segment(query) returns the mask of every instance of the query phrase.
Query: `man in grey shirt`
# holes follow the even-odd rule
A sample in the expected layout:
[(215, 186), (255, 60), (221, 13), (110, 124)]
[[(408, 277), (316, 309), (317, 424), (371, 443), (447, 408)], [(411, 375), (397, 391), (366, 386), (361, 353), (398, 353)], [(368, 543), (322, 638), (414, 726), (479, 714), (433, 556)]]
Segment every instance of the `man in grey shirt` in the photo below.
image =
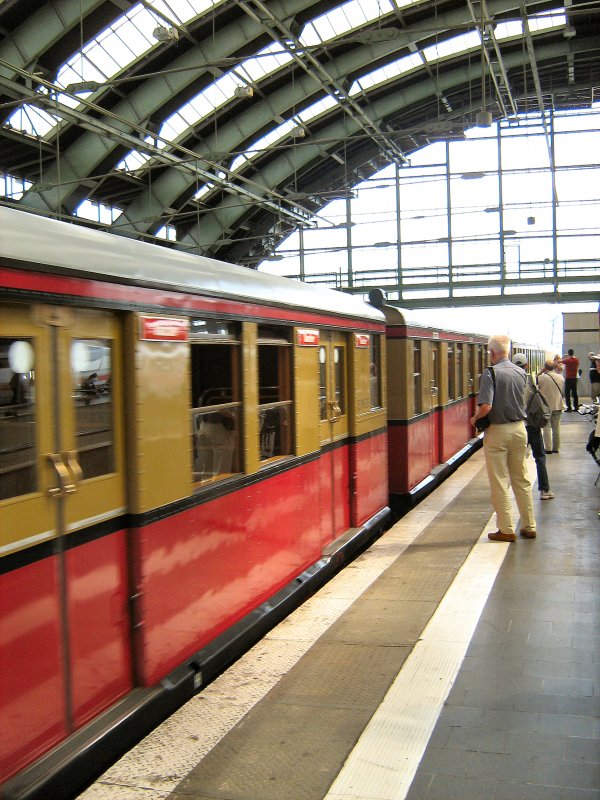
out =
[(525, 373), (508, 359), (510, 348), (510, 338), (504, 335), (494, 335), (487, 341), (494, 375), (493, 379), (489, 368), (483, 372), (480, 383), (477, 411), (470, 421), (474, 425), (477, 420), (489, 415), (490, 426), (485, 430), (483, 444), (492, 502), (497, 518), (498, 531), (487, 535), (493, 541), (515, 542), (516, 535), (511, 513), (510, 488), (513, 490), (521, 518), (520, 534), (525, 538), (536, 538), (536, 531), (531, 482), (527, 474), (526, 461), (527, 436), (525, 426), (524, 392), (526, 377)]

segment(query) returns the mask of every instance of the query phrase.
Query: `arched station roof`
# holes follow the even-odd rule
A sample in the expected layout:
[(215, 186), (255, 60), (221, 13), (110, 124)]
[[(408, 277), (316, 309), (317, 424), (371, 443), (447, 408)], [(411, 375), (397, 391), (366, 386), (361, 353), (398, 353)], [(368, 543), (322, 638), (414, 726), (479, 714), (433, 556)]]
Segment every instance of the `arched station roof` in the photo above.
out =
[[(5, 0), (0, 3), (0, 171), (20, 186), (0, 203), (54, 217), (71, 220), (84, 199), (120, 209), (99, 226), (116, 233), (255, 267), (287, 233), (308, 222), (316, 211), (389, 163), (406, 164), (415, 150), (433, 141), (462, 138), (467, 128), (500, 118), (518, 121), (526, 112), (589, 107), (600, 93), (600, 1), (559, 3), (518, 0), (354, 0), (342, 3), (325, 0), (140, 0)], [(155, 234), (166, 225), (176, 228), (176, 241), (158, 240)]]

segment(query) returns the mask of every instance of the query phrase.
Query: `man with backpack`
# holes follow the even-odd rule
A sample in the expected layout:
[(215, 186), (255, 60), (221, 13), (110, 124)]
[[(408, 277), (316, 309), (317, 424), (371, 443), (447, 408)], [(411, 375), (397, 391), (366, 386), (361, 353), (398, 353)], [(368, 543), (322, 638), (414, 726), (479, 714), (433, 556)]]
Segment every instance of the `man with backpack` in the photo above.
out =
[(526, 372), (526, 382), (524, 392), (524, 399), (526, 414), (526, 427), (528, 443), (535, 461), (541, 501), (554, 498), (554, 494), (550, 489), (546, 463), (545, 445), (543, 440), (542, 429), (546, 427), (551, 417), (551, 411), (544, 397), (534, 383), (532, 377), (528, 373), (528, 362), (525, 353), (516, 353), (511, 361)]

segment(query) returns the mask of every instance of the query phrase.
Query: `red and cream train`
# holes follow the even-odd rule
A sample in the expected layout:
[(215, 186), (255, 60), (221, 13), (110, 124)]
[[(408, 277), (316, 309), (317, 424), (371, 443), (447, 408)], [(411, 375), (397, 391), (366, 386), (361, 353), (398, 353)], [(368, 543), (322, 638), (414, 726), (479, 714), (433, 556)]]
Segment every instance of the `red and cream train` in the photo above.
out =
[(351, 296), (0, 207), (0, 794), (4, 800), (72, 797), (141, 736), (204, 685), (384, 529), (391, 519), (390, 506), (409, 503), (479, 443), (468, 424), (485, 354), (484, 339), (411, 326), (394, 308), (382, 311)]

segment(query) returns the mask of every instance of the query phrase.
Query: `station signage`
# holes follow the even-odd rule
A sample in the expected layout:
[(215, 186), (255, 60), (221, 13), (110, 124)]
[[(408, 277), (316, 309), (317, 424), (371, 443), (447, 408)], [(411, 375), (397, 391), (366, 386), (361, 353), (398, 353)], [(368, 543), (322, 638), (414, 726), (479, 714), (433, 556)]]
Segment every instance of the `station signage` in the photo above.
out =
[(319, 330), (313, 329), (297, 329), (297, 345), (306, 347), (319, 346), (320, 338)]
[(189, 340), (189, 320), (184, 318), (179, 318), (148, 316), (140, 316), (140, 339), (146, 341), (184, 342)]
[(370, 334), (355, 334), (355, 346), (362, 349), (369, 348), (370, 344)]

